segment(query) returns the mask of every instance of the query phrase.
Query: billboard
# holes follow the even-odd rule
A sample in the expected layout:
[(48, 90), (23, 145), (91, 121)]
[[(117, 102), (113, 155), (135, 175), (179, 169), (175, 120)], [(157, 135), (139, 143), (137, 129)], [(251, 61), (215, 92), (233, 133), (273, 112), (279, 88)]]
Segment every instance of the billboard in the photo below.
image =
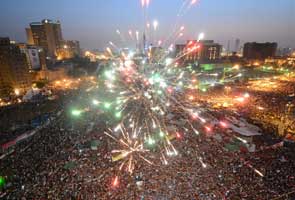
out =
[(29, 48), (28, 50), (29, 58), (31, 66), (31, 69), (34, 70), (40, 70), (41, 68), (40, 60), (38, 50), (34, 48)]

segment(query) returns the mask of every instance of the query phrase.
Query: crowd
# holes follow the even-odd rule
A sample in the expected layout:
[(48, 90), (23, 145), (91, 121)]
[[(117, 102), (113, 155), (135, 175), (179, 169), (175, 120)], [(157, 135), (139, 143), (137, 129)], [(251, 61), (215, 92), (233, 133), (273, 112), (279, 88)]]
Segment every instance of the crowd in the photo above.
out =
[[(167, 159), (168, 165), (162, 164), (159, 158), (155, 158), (152, 165), (137, 157), (137, 163), (133, 174), (118, 170), (121, 161), (113, 162), (111, 151), (117, 148), (117, 144), (104, 134), (106, 127), (104, 116), (98, 114), (94, 111), (88, 112), (78, 118), (74, 118), (68, 115), (66, 103), (78, 97), (80, 91), (64, 94), (64, 98), (59, 99), (54, 113), (62, 111), (61, 115), (57, 116), (45, 127), (32, 137), (16, 146), (13, 153), (0, 160), (0, 175), (6, 179), (6, 185), (0, 189), (0, 198), (7, 199), (19, 199), (23, 200), (36, 199), (119, 200), (125, 199), (130, 200), (168, 200), (172, 199), (179, 200), (218, 200), (222, 199), (239, 200), (246, 200), (295, 199), (295, 150), (291, 148), (280, 145), (273, 148), (264, 148), (272, 145), (281, 139), (271, 139), (266, 140), (264, 135), (255, 137), (257, 148), (256, 152), (230, 151), (225, 148), (226, 143), (232, 140), (235, 133), (230, 133), (226, 129), (214, 128), (211, 135), (201, 133), (199, 136), (193, 133), (183, 134), (183, 137), (173, 140), (174, 145), (178, 152), (178, 156), (172, 156)], [(97, 150), (91, 149), (91, 141), (99, 141)], [(216, 139), (213, 134), (218, 134), (223, 139)], [(117, 184), (113, 184), (115, 177), (118, 177)], [(229, 114), (226, 111), (215, 115)], [(270, 97), (266, 96), (265, 102)]]
[[(224, 147), (225, 141), (231, 140), (231, 135), (227, 134), (225, 130), (215, 129), (223, 138), (221, 142), (212, 137), (205, 135), (188, 134), (173, 142), (179, 154), (168, 159), (167, 166), (156, 161), (154, 165), (147, 164), (144, 160), (138, 159), (136, 168), (132, 175), (118, 170), (119, 163), (112, 162), (110, 152), (117, 146), (108, 137), (102, 134), (105, 129), (104, 119), (91, 112), (78, 119), (72, 119), (64, 113), (52, 121), (50, 125), (43, 129), (29, 140), (18, 145), (14, 153), (0, 161), (0, 167), (1, 175), (7, 179), (7, 183), (0, 193), (4, 199), (110, 199), (140, 199), (144, 200), (153, 199), (200, 199), (204, 200), (225, 199), (291, 199), (295, 197), (294, 191), (295, 185), (295, 167), (294, 150), (283, 147), (267, 150), (262, 150), (255, 153), (248, 153), (237, 151), (233, 152), (227, 151)], [(93, 140), (100, 141), (98, 150), (91, 150), (88, 143)], [(113, 180), (118, 175), (118, 185), (113, 185)], [(89, 130), (90, 126), (94, 121), (95, 125)], [(260, 171), (260, 175), (255, 170)]]
[[(222, 105), (223, 104), (218, 101), (221, 96), (221, 100), (227, 101), (228, 107), (223, 107), (223, 109), (234, 110), (262, 126), (270, 132), (277, 133), (282, 136), (285, 136), (289, 133), (295, 135), (295, 78), (283, 76), (273, 80), (272, 79), (273, 85), (269, 86), (266, 86), (269, 79), (261, 79), (250, 82), (244, 82), (232, 84), (228, 84), (224, 89), (211, 89), (206, 93), (201, 95), (202, 101), (208, 101), (213, 104), (217, 102)], [(233, 100), (236, 98), (244, 94), (249, 94), (249, 98), (244, 102), (240, 102)], [(258, 84), (261, 80), (265, 84), (261, 86)]]
[(0, 143), (1, 145), (5, 143), (14, 139), (27, 131), (34, 129), (32, 125), (32, 121), (44, 115), (51, 115), (58, 112), (58, 110), (62, 109), (63, 103), (65, 99), (70, 93), (66, 91), (58, 91), (54, 94), (58, 95), (59, 99), (55, 100), (45, 100), (37, 102), (27, 102), (20, 104), (12, 105), (0, 108)]
[(281, 87), (268, 92), (248, 90), (250, 91), (252, 96), (251, 100), (248, 105), (246, 105), (247, 112), (246, 113), (249, 117), (254, 119), (259, 122), (266, 127), (272, 125), (275, 132), (278, 132), (281, 136), (285, 136), (288, 132), (295, 135), (295, 95), (294, 97), (295, 91), (295, 80), (288, 81), (276, 80), (280, 83)]

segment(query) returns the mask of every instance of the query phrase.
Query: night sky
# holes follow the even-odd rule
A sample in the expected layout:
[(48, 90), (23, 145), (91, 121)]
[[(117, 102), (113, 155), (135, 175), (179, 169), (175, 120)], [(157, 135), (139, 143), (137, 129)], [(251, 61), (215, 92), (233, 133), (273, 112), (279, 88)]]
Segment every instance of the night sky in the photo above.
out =
[[(106, 47), (109, 41), (114, 41), (118, 46), (122, 45), (116, 33), (117, 29), (125, 33), (127, 39), (129, 29), (136, 30), (142, 30), (143, 24), (143, 12), (139, 0), (0, 0), (0, 36), (8, 36), (12, 39), (21, 42), (26, 42), (25, 27), (28, 27), (30, 22), (36, 21), (40, 21), (45, 18), (60, 20), (62, 25), (64, 39), (72, 39), (79, 40), (83, 48), (96, 49), (101, 49)], [(196, 38), (199, 32), (204, 32), (207, 39), (213, 39), (227, 47), (227, 40), (232, 40), (232, 46), (236, 38), (240, 38), (242, 42), (251, 41), (257, 41), (259, 42), (270, 41), (278, 42), (280, 47), (295, 47), (295, 0), (200, 0), (197, 5), (191, 8), (180, 21), (187, 28), (183, 39), (191, 39)], [(159, 21), (159, 29), (156, 35), (160, 40), (169, 33), (176, 21), (179, 8), (184, 0), (151, 0), (151, 4), (148, 11), (148, 15), (151, 20), (156, 19)]]

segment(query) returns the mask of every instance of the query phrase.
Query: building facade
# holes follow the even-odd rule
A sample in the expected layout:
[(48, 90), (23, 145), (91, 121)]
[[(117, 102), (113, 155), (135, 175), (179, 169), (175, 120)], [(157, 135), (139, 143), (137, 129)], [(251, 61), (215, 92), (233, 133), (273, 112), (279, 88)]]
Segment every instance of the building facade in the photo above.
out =
[(38, 71), (42, 69), (41, 57), (40, 53), (42, 50), (41, 48), (33, 45), (29, 45), (24, 43), (20, 43), (18, 44), (17, 44), (23, 54), (24, 53), (26, 55), (28, 66), (29, 64), (29, 70)]
[(56, 53), (58, 61), (59, 60), (70, 59), (81, 55), (80, 46), (79, 41), (71, 40), (66, 40), (68, 41), (63, 41), (60, 47), (58, 48)]
[(29, 72), (29, 67), (26, 56), (25, 54), (21, 52), (20, 48), (16, 45), (10, 43), (10, 38), (0, 38), (0, 96), (8, 96), (15, 91), (22, 92), (24, 92), (32, 86), (32, 80), (31, 75)]
[(255, 42), (251, 43), (246, 43), (244, 44), (243, 53), (243, 57), (250, 60), (263, 60), (267, 58), (275, 57), (277, 49), (277, 43), (258, 43)]
[(45, 52), (46, 56), (52, 59), (54, 59), (56, 56), (57, 49), (62, 46), (63, 39), (62, 34), (61, 25), (59, 21), (54, 21), (46, 19), (45, 19), (40, 22), (34, 22), (30, 23), (30, 28), (26, 29), (28, 41), (29, 45), (32, 39), (30, 38), (33, 38), (33, 44), (42, 48)]
[(32, 45), (34, 45), (34, 41), (33, 37), (32, 30), (31, 28), (26, 28), (25, 31), (26, 29), (27, 43), (27, 44)]
[(176, 55), (181, 58), (184, 62), (191, 63), (197, 63), (195, 62), (202, 63), (213, 63), (218, 61), (221, 57), (222, 45), (216, 43), (212, 40), (203, 40), (199, 41), (195, 40), (189, 40), (191, 41), (187, 41), (186, 45), (176, 45)]

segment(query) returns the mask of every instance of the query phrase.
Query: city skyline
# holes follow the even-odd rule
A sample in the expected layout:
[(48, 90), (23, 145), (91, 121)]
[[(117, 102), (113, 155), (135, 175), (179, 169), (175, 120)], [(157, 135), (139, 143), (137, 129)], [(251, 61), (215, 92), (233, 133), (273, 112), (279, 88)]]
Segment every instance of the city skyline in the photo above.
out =
[(113, 200), (182, 199), (218, 200), (223, 199), (295, 200), (295, 125), (295, 0), (49, 0), (2, 0), (0, 18), (0, 199), (109, 199)]
[[(25, 28), (29, 26), (29, 23), (47, 18), (55, 20), (60, 20), (62, 24), (62, 31), (66, 38), (80, 40), (82, 48), (93, 49), (104, 49), (110, 40), (122, 47), (119, 39), (116, 35), (116, 30), (118, 29), (127, 36), (129, 30), (142, 30), (144, 22), (140, 1), (124, 1), (111, 0), (107, 2), (88, 0), (87, 3), (80, 1), (74, 1), (64, 0), (61, 2), (55, 0), (48, 2), (38, 2), (31, 0), (25, 2), (16, 2), (16, 0), (2, 2), (3, 11), (0, 15), (0, 35), (3, 37), (8, 37), (19, 42), (26, 42), (26, 37)], [(175, 43), (180, 43), (187, 39), (195, 39), (200, 32), (206, 33), (206, 39), (213, 39), (227, 47), (227, 41), (231, 40), (231, 48), (233, 48), (235, 39), (240, 38), (242, 43), (255, 41), (260, 42), (278, 42), (279, 47), (295, 47), (295, 38), (293, 37), (295, 30), (292, 21), (295, 17), (295, 2), (291, 0), (282, 1), (278, 4), (276, 0), (263, 0), (258, 2), (253, 0), (241, 2), (237, 2), (233, 0), (224, 1), (210, 0), (201, 0), (178, 21), (180, 21), (179, 26), (184, 25), (186, 29), (184, 33), (183, 40), (179, 40)], [(151, 1), (148, 11), (148, 18), (151, 20), (157, 19), (160, 25), (157, 34), (157, 39), (163, 39), (167, 30), (173, 30), (173, 25), (177, 20), (177, 14), (182, 2), (181, 0), (176, 0), (168, 4), (163, 1)], [(127, 45), (133, 45), (132, 42), (127, 40)], [(11, 23), (6, 23), (8, 18)], [(18, 8), (14, 7), (17, 3)]]

